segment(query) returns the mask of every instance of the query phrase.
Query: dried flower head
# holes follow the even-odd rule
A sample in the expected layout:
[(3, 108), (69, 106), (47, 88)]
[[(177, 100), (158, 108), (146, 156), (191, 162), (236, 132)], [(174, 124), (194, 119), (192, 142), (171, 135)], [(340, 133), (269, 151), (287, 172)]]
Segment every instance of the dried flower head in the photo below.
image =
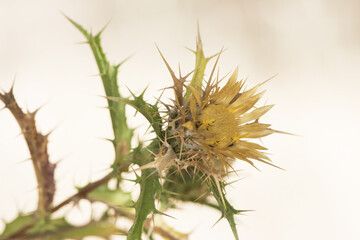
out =
[[(159, 171), (175, 166), (179, 171), (192, 169), (204, 175), (206, 179), (210, 177), (220, 179), (232, 169), (232, 162), (237, 159), (247, 162), (255, 167), (253, 160), (255, 160), (274, 166), (264, 151), (268, 149), (250, 140), (264, 137), (278, 131), (271, 129), (269, 124), (262, 123), (258, 120), (274, 106), (270, 105), (254, 107), (265, 91), (257, 92), (258, 87), (263, 83), (246, 90), (244, 86), (246, 80), (237, 80), (238, 68), (234, 71), (223, 87), (219, 86), (223, 79), (219, 79), (219, 76), (212, 80), (221, 52), (213, 56), (218, 56), (211, 74), (207, 81), (203, 81), (203, 72), (198, 75), (197, 69), (185, 76), (176, 76), (160, 51), (159, 51), (172, 77), (174, 83), (173, 87), (175, 97), (172, 101), (173, 104), (164, 104), (167, 109), (165, 121), (165, 130), (167, 138), (155, 161), (140, 168), (155, 168)], [(201, 41), (198, 37), (196, 54), (200, 54), (206, 64), (210, 59), (203, 56)], [(194, 72), (193, 80), (188, 85), (186, 79)], [(163, 153), (165, 149), (171, 153), (171, 161), (166, 160), (169, 153)], [(205, 66), (196, 66), (201, 67), (205, 70)], [(205, 87), (201, 85), (206, 82)]]
[(265, 91), (256, 94), (259, 85), (243, 92), (244, 80), (237, 81), (238, 70), (236, 69), (223, 88), (219, 88), (219, 80), (212, 84), (210, 79), (205, 90), (197, 89), (190, 87), (192, 93), (190, 97), (188, 106), (185, 105), (185, 113), (184, 119), (187, 121), (182, 125), (186, 136), (184, 144), (187, 146), (195, 146), (194, 151), (202, 152), (203, 161), (208, 165), (208, 169), (214, 169), (218, 160), (221, 164), (221, 170), (227, 171), (233, 159), (239, 159), (247, 162), (254, 166), (253, 162), (249, 159), (253, 159), (270, 164), (270, 159), (260, 150), (267, 150), (258, 144), (248, 141), (248, 139), (265, 137), (275, 131), (269, 128), (270, 124), (259, 123), (259, 118), (272, 108), (273, 104), (257, 108), (253, 108)]
[[(221, 51), (217, 59), (213, 70), (207, 82), (206, 86), (202, 88), (200, 84), (196, 85), (191, 83), (186, 87), (185, 82), (186, 76), (177, 78), (162, 55), (163, 58), (170, 72), (174, 82), (175, 99), (172, 106), (167, 105), (168, 111), (169, 133), (171, 137), (175, 137), (180, 145), (179, 158), (180, 168), (188, 168), (190, 165), (207, 175), (221, 177), (221, 175), (228, 172), (232, 162), (236, 159), (245, 161), (255, 166), (252, 160), (256, 160), (274, 166), (270, 161), (269, 157), (263, 152), (266, 148), (258, 144), (250, 141), (253, 139), (261, 138), (271, 134), (277, 131), (270, 128), (270, 124), (260, 123), (259, 118), (261, 117), (273, 107), (273, 105), (260, 106), (256, 108), (255, 105), (266, 91), (256, 92), (261, 83), (247, 90), (244, 89), (245, 80), (237, 80), (238, 67), (233, 73), (222, 88), (220, 85), (220, 81), (218, 75), (214, 81), (212, 79)], [(200, 38), (198, 41), (198, 50), (203, 51)], [(187, 89), (186, 94), (184, 94), (183, 88)]]

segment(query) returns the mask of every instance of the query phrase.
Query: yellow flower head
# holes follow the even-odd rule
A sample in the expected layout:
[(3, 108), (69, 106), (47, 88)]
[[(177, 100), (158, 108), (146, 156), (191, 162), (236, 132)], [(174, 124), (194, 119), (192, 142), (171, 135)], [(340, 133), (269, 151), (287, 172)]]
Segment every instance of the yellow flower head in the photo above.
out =
[(224, 170), (227, 170), (233, 159), (238, 159), (243, 160), (253, 165), (252, 159), (264, 162), (269, 164), (269, 158), (260, 150), (267, 150), (258, 144), (252, 142), (246, 141), (248, 139), (265, 137), (275, 131), (269, 128), (270, 124), (259, 123), (259, 118), (272, 108), (273, 104), (257, 108), (253, 107), (265, 92), (255, 93), (259, 85), (243, 92), (244, 80), (237, 81), (238, 70), (236, 69), (223, 88), (219, 87), (218, 81), (214, 84), (208, 83), (206, 90), (197, 90), (191, 87), (192, 93), (189, 99), (188, 114), (187, 121), (182, 126), (185, 130), (186, 139), (184, 144), (193, 143), (205, 152), (210, 163), (219, 160)]
[[(168, 108), (167, 127), (166, 132), (172, 146), (177, 154), (177, 160), (172, 162), (180, 170), (191, 168), (207, 176), (212, 176), (218, 178), (227, 173), (232, 163), (235, 159), (246, 161), (255, 167), (253, 159), (274, 166), (263, 151), (268, 149), (260, 145), (248, 140), (264, 137), (277, 131), (269, 128), (271, 124), (260, 123), (258, 119), (271, 109), (274, 105), (269, 105), (258, 107), (254, 107), (265, 91), (257, 93), (257, 90), (261, 83), (248, 90), (244, 89), (244, 80), (237, 81), (238, 69), (235, 70), (223, 87), (220, 87), (219, 78), (212, 82), (213, 71), (204, 89), (198, 84), (191, 84), (185, 85), (186, 79), (190, 74), (184, 77), (176, 77), (161, 53), (160, 53), (173, 79), (175, 98), (172, 105), (164, 105)], [(203, 46), (198, 42), (198, 48)], [(213, 69), (215, 69), (218, 59), (217, 60)]]

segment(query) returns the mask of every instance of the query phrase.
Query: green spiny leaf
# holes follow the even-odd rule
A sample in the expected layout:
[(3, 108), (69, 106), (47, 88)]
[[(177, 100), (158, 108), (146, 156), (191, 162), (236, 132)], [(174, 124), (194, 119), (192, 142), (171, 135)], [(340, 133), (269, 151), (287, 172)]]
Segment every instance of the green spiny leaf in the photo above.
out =
[(108, 238), (112, 235), (119, 234), (125, 234), (123, 233), (125, 232), (114, 225), (116, 224), (105, 221), (101, 221), (97, 222), (93, 222), (89, 224), (84, 226), (67, 228), (57, 232), (48, 237), (47, 239), (82, 239), (89, 236), (95, 236), (103, 238)]
[(96, 201), (100, 201), (113, 206), (128, 206), (132, 204), (131, 199), (131, 193), (127, 192), (125, 192), (120, 189), (111, 190), (107, 185), (102, 185), (94, 190), (87, 194), (87, 197), (91, 200)]
[(20, 214), (20, 215), (10, 222), (8, 223), (6, 223), (5, 228), (3, 232), (0, 236), (0, 239), (5, 239), (10, 236), (16, 233), (21, 229), (31, 224), (35, 221), (35, 215), (33, 214), (24, 215)]
[[(107, 97), (121, 97), (119, 90), (117, 78), (118, 70), (122, 63), (115, 65), (111, 65), (108, 60), (102, 48), (101, 41), (101, 34), (104, 29), (95, 35), (91, 34), (80, 25), (68, 17), (66, 17), (85, 37), (92, 51), (96, 61), (104, 87), (105, 93)], [(120, 102), (116, 102), (108, 100), (108, 107), (110, 111), (110, 114), (116, 143), (122, 142), (126, 142), (129, 148), (130, 148), (132, 136), (133, 136), (133, 130), (128, 127), (126, 120), (125, 104)], [(117, 155), (116, 159), (120, 158)]]
[(236, 240), (240, 240), (239, 239), (237, 231), (234, 216), (242, 211), (236, 210), (228, 201), (226, 198), (222, 187), (218, 188), (218, 184), (214, 181), (216, 181), (212, 176), (209, 181), (208, 184), (209, 187), (213, 193), (213, 195), (218, 203), (219, 206), (222, 212), (222, 216), (219, 220), (224, 217), (226, 218), (230, 226), (234, 236)]
[(144, 223), (150, 213), (156, 212), (155, 203), (155, 197), (156, 193), (160, 188), (160, 184), (158, 179), (157, 174), (153, 174), (153, 170), (147, 169), (142, 171), (142, 181), (140, 185), (140, 195), (138, 200), (135, 205), (136, 211), (135, 219), (133, 224), (128, 233), (127, 240), (137, 240), (141, 239), (141, 237), (143, 230)]
[[(143, 230), (144, 223), (150, 213), (154, 213), (158, 212), (155, 206), (155, 197), (161, 188), (158, 176), (153, 169), (146, 169), (141, 171), (140, 188), (140, 195), (135, 205), (136, 211), (134, 222), (128, 233), (127, 240), (140, 240)], [(147, 162), (155, 160), (154, 158), (148, 150), (144, 149), (141, 153), (141, 157), (138, 158), (136, 162), (141, 166), (146, 164)], [(148, 147), (152, 152), (159, 148), (159, 142), (155, 140)]]
[(127, 98), (115, 97), (108, 97), (108, 99), (113, 101), (116, 102), (120, 102), (129, 105), (133, 107), (145, 117), (151, 125), (154, 130), (156, 134), (160, 139), (164, 139), (164, 134), (161, 128), (162, 128), (162, 121), (157, 104), (152, 105), (146, 102), (143, 97), (144, 93), (144, 92), (138, 96), (133, 95), (134, 99), (132, 100), (131, 100)]
[(72, 226), (66, 221), (66, 220), (63, 216), (62, 218), (52, 219), (47, 220), (43, 219), (37, 222), (36, 223), (36, 224), (26, 233), (30, 235), (34, 235), (50, 233), (57, 231), (57, 230), (67, 228)]

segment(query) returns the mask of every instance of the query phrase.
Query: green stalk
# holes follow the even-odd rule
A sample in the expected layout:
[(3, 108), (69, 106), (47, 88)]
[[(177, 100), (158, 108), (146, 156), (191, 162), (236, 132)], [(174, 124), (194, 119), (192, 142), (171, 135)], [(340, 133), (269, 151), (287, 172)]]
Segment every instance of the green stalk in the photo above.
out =
[[(98, 33), (94, 36), (86, 30), (80, 25), (71, 19), (66, 17), (85, 37), (91, 49), (97, 64), (104, 88), (106, 97), (112, 97), (121, 98), (118, 85), (117, 76), (119, 67), (124, 63), (124, 61), (116, 65), (111, 65), (107, 59), (105, 54), (101, 46), (101, 42), (100, 37), (103, 31), (103, 30)], [(113, 144), (116, 151), (116, 161), (121, 160), (131, 147), (131, 141), (133, 134), (133, 130), (128, 127), (126, 119), (125, 104), (120, 102), (114, 102), (107, 98), (108, 107), (110, 114), (114, 136)]]
[[(155, 197), (161, 188), (158, 175), (157, 173), (154, 173), (155, 169), (145, 169), (141, 171), (141, 177), (138, 178), (137, 182), (140, 183), (140, 195), (135, 205), (136, 212), (134, 222), (127, 235), (127, 240), (140, 240), (143, 232), (144, 224), (149, 214), (154, 214), (158, 212), (155, 206)], [(134, 150), (134, 159), (137, 159), (136, 163), (141, 166), (149, 162), (154, 160), (154, 156), (146, 149), (141, 148), (141, 146)], [(155, 140), (147, 147), (151, 152), (156, 151), (159, 147), (159, 140)]]

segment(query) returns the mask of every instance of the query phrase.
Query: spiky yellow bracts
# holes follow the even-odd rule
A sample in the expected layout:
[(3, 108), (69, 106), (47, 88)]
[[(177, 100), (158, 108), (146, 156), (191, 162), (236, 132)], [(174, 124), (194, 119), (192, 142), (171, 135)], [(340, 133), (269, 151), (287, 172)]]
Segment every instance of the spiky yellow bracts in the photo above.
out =
[[(253, 159), (270, 164), (269, 159), (261, 150), (267, 150), (258, 144), (247, 141), (247, 139), (264, 137), (274, 132), (274, 130), (270, 129), (268, 124), (259, 123), (259, 118), (272, 108), (273, 104), (254, 109), (254, 106), (265, 92), (256, 93), (258, 85), (246, 91), (240, 92), (243, 90), (244, 80), (237, 81), (238, 70), (236, 69), (224, 87), (220, 89), (219, 80), (212, 84), (210, 79), (205, 90), (196, 89), (191, 87), (192, 93), (189, 99), (189, 103), (184, 106), (187, 110), (181, 111), (186, 113), (185, 118), (185, 122), (182, 126), (186, 135), (184, 143), (185, 147), (193, 146), (194, 150), (201, 153), (202, 161), (205, 166), (205, 173), (212, 175), (215, 170), (227, 172), (228, 168), (231, 167), (231, 162), (235, 159), (239, 159), (254, 165), (250, 159)], [(217, 165), (220, 161), (220, 167)], [(190, 156), (187, 158), (194, 158)]]
[[(215, 80), (211, 80), (221, 52), (219, 54), (210, 77), (206, 82), (206, 86), (202, 87), (202, 81), (193, 78), (190, 84), (186, 84), (186, 79), (191, 73), (184, 77), (177, 77), (161, 53), (163, 59), (172, 77), (174, 83), (173, 87), (175, 96), (172, 104), (165, 104), (167, 111), (167, 116), (165, 120), (165, 126), (166, 140), (155, 162), (150, 163), (141, 168), (156, 168), (160, 172), (174, 166), (179, 170), (187, 170), (191, 168), (196, 172), (200, 172), (207, 177), (215, 177), (215, 179), (221, 179), (223, 175), (227, 174), (231, 168), (231, 163), (236, 159), (246, 161), (255, 167), (253, 160), (255, 160), (274, 166), (264, 152), (267, 148), (248, 140), (264, 137), (278, 131), (269, 128), (271, 124), (260, 123), (258, 119), (271, 109), (274, 105), (268, 105), (256, 108), (255, 105), (266, 91), (257, 92), (259, 84), (248, 90), (244, 89), (245, 80), (237, 80), (238, 69), (236, 69), (222, 88), (218, 76)], [(203, 54), (201, 41), (199, 37), (196, 54)], [(209, 59), (202, 56), (206, 63)], [(199, 74), (202, 79), (204, 74)]]

